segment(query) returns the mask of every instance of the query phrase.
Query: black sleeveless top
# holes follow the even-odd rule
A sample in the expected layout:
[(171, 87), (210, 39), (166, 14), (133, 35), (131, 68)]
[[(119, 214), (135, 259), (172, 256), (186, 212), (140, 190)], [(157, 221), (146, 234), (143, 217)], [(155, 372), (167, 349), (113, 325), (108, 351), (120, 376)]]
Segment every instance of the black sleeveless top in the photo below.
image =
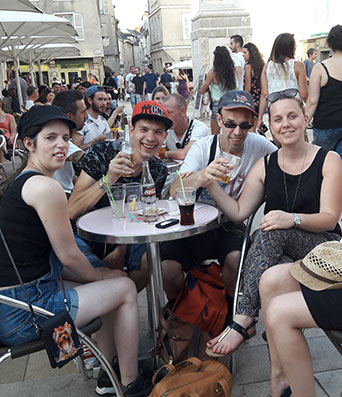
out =
[(321, 64), (325, 70), (328, 76), (328, 80), (327, 84), (320, 89), (320, 95), (319, 100), (314, 116), (313, 127), (319, 129), (327, 129), (342, 128), (342, 81), (334, 78), (330, 76), (327, 67), (322, 61)]
[[(24, 183), (31, 177), (40, 174), (34, 171), (29, 171), (22, 174), (11, 184), (2, 201), (0, 211), (0, 223), (8, 245), (22, 278), (25, 283), (38, 279), (50, 271), (49, 258), (52, 248), (46, 232), (40, 219), (36, 211), (24, 202), (21, 194)], [(19, 284), (19, 281), (15, 274), (2, 241), (0, 238), (0, 287), (15, 285)]]
[[(324, 149), (320, 148), (309, 168), (301, 174), (301, 179), (298, 187), (298, 182), (300, 175), (291, 175), (283, 172), (278, 165), (278, 151), (271, 154), (267, 163), (267, 156), (265, 156), (265, 200), (266, 200), (264, 213), (266, 214), (272, 210), (281, 210), (286, 212), (303, 213), (307, 214), (318, 213), (320, 209), (320, 202), (321, 186), (323, 178), (322, 175), (322, 170), (325, 159), (328, 152)], [(333, 232), (340, 234), (340, 229), (337, 224)], [(288, 200), (286, 200), (286, 195), (284, 178), (285, 173)], [(297, 185), (298, 190), (296, 195)]]

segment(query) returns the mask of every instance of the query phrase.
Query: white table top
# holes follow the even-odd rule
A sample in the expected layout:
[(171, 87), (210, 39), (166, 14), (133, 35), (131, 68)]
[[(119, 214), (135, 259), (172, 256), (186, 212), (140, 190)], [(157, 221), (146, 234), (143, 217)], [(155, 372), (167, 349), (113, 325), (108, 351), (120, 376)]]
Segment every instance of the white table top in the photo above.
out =
[(175, 218), (179, 219), (179, 211), (177, 202), (174, 200), (158, 200), (157, 204), (158, 208), (165, 208), (167, 213), (158, 217), (158, 221), (153, 223), (146, 223), (141, 220), (131, 222), (127, 217), (121, 220), (114, 220), (111, 208), (107, 207), (93, 211), (80, 217), (77, 222), (78, 233), (82, 237), (92, 241), (104, 243), (129, 244), (138, 243), (147, 243), (173, 240), (198, 234), (214, 228), (220, 223), (220, 213), (218, 209), (213, 206), (207, 204), (201, 203), (196, 204), (194, 214), (195, 224), (191, 226), (182, 226), (179, 224), (163, 229), (156, 228), (154, 224), (170, 218)]

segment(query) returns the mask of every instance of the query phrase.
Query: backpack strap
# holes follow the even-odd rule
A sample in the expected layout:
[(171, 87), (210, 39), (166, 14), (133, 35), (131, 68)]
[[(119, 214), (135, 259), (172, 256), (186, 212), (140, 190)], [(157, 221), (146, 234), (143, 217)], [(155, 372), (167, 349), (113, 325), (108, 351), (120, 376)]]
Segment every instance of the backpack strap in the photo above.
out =
[(182, 149), (187, 145), (191, 138), (193, 127), (194, 120), (192, 119), (191, 119), (188, 127), (184, 138), (180, 148)]
[(330, 76), (328, 70), (326, 66), (323, 62), (320, 62), (323, 67), (325, 70), (329, 79)]
[[(207, 166), (214, 160), (216, 151), (218, 138), (218, 134), (216, 134), (213, 139), (210, 149), (210, 151), (209, 158)], [(201, 187), (197, 189), (196, 194), (196, 201), (197, 201), (203, 190), (203, 188)]]

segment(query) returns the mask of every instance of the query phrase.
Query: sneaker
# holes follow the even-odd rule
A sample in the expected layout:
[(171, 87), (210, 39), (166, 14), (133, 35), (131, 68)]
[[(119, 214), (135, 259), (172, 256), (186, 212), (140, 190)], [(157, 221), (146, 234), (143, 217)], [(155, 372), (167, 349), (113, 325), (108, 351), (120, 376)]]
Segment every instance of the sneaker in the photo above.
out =
[[(153, 386), (150, 380), (146, 380), (141, 376), (139, 374), (135, 381), (126, 386), (121, 385), (122, 392), (125, 397), (145, 397), (149, 395), (152, 390)], [(115, 390), (106, 372), (101, 369), (99, 377), (97, 381), (97, 386), (95, 390), (98, 395), (102, 396), (106, 395), (107, 396), (116, 396)]]
[(83, 353), (82, 356), (83, 361), (86, 369), (88, 370), (92, 369), (96, 366), (99, 366), (99, 363), (97, 359), (90, 350), (85, 344), (82, 344)]

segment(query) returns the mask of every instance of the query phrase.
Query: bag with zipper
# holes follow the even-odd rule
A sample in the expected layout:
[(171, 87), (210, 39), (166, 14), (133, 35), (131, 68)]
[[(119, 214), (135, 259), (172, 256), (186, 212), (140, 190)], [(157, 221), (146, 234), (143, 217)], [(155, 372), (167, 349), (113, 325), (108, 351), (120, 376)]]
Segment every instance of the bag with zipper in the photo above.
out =
[(212, 262), (209, 266), (195, 266), (187, 273), (185, 286), (180, 294), (177, 298), (172, 310), (176, 316), (184, 321), (189, 322), (198, 326), (210, 336), (214, 337), (220, 334), (224, 328), (226, 319), (228, 313), (228, 309), (226, 297), (226, 289), (222, 277), (222, 268), (216, 262)]
[(153, 352), (153, 356), (159, 356), (164, 363), (176, 364), (193, 356), (203, 359), (207, 359), (210, 357), (205, 353), (206, 347), (206, 343), (212, 338), (197, 326), (193, 324), (186, 322), (177, 317), (169, 308), (163, 308), (159, 320), (157, 344)]
[[(202, 361), (195, 357), (192, 357), (174, 366), (170, 364), (166, 364), (156, 372), (152, 380), (154, 387), (149, 397), (230, 397), (232, 386), (232, 377), (228, 369), (223, 363), (213, 360), (208, 360)], [(161, 377), (163, 378), (158, 381)], [(165, 373), (166, 375), (162, 377)]]

